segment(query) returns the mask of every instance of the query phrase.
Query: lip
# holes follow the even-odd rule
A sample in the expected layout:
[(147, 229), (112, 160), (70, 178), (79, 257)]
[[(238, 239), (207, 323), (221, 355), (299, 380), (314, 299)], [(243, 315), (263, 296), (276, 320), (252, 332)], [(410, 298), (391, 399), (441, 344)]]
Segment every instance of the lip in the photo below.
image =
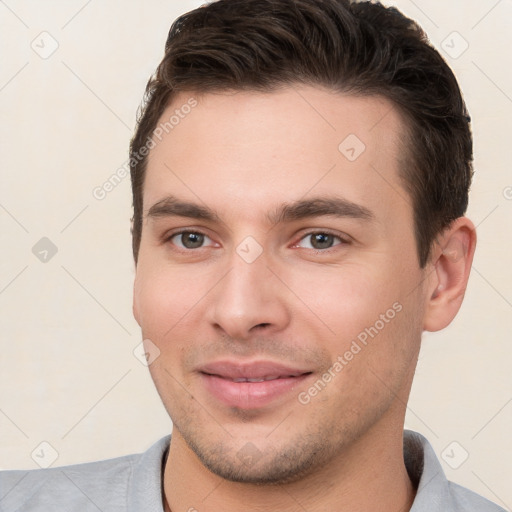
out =
[(229, 406), (249, 410), (263, 407), (283, 398), (313, 373), (309, 370), (268, 361), (246, 362), (242, 363), (227, 361), (220, 361), (206, 365), (198, 369), (201, 379), (208, 393), (221, 402)]

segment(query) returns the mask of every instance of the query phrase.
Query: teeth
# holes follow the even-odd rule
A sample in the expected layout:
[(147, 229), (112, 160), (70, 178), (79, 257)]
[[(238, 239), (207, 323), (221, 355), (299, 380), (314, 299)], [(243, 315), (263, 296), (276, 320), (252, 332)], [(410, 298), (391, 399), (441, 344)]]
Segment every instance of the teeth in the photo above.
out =
[[(263, 378), (235, 378), (234, 377), (233, 382), (239, 383), (248, 382), (253, 383), (257, 383), (267, 381), (276, 380), (282, 377), (278, 376), (267, 376)], [(283, 378), (289, 377), (293, 377), (291, 376), (283, 376)]]

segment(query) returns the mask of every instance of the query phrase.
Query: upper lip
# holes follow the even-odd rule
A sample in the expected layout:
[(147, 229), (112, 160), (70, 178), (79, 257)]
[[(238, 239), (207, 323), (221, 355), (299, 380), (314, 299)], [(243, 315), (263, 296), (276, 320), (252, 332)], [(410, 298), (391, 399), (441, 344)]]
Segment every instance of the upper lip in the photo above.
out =
[(229, 361), (218, 361), (204, 365), (199, 368), (199, 372), (206, 374), (218, 376), (230, 380), (238, 380), (242, 381), (251, 379), (266, 380), (289, 377), (295, 377), (310, 373), (311, 371), (270, 361), (237, 362)]

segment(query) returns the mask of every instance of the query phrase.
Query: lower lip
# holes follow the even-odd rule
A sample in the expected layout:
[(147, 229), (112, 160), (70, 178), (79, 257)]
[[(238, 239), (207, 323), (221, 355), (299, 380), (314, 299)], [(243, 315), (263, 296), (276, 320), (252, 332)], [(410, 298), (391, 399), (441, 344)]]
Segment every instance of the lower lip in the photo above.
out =
[(236, 382), (213, 375), (201, 374), (202, 379), (208, 391), (216, 398), (220, 401), (229, 406), (244, 409), (253, 409), (260, 408), (273, 402), (291, 392), (298, 386), (304, 382), (311, 374), (306, 374), (296, 377), (289, 377), (260, 382)]

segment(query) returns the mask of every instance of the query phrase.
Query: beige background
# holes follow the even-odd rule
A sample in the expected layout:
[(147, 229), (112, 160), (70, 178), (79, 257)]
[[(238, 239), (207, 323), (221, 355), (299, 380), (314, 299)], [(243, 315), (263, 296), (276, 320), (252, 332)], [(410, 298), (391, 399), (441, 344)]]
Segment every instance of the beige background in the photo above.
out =
[[(161, 405), (145, 367), (132, 353), (141, 338), (131, 312), (131, 289), (134, 272), (131, 257), (129, 226), (131, 201), (128, 177), (100, 201), (91, 193), (125, 163), (136, 112), (147, 78), (160, 60), (170, 23), (181, 13), (200, 5), (203, 1), (155, 0), (143, 2), (113, 0), (33, 1), (6, 0), (0, 3), (2, 62), (0, 69), (1, 143), (0, 231), (2, 252), (0, 279), (1, 348), (0, 369), (0, 468), (30, 468), (42, 464), (62, 465), (142, 451), (171, 429), (171, 423)], [(512, 275), (510, 271), (512, 203), (512, 176), (509, 168), (512, 129), (511, 0), (402, 0), (391, 2), (420, 22), (458, 75), (474, 122), (476, 174), (469, 215), (478, 226), (479, 244), (465, 304), (455, 322), (442, 333), (426, 335), (405, 425), (426, 435), (443, 461), (448, 476), (512, 510), (512, 388), (511, 379)], [(50, 239), (59, 251), (43, 263), (31, 250), (42, 237)], [(35, 253), (49, 249), (43, 241)]]

